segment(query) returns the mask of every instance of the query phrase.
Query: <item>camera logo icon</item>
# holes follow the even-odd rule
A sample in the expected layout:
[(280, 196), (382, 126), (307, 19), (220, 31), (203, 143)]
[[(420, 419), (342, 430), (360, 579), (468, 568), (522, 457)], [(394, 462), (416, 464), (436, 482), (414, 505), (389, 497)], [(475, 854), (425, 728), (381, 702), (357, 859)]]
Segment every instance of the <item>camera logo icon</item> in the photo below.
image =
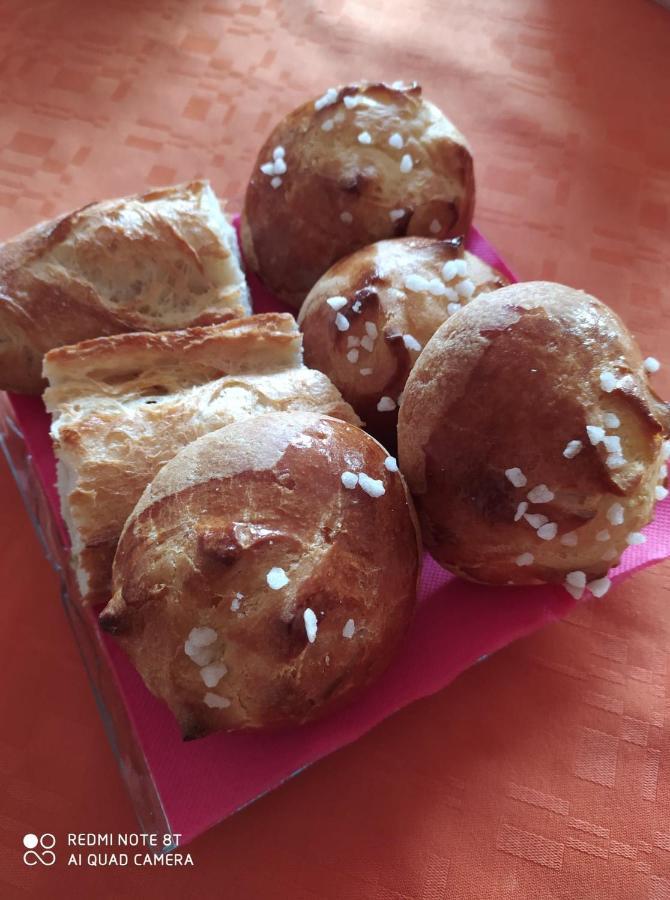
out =
[(54, 864), (56, 860), (56, 854), (52, 851), (56, 843), (56, 839), (54, 835), (50, 833), (45, 833), (39, 836), (32, 833), (28, 833), (23, 836), (22, 842), (25, 849), (23, 856), (24, 865), (33, 866), (39, 864), (50, 866)]

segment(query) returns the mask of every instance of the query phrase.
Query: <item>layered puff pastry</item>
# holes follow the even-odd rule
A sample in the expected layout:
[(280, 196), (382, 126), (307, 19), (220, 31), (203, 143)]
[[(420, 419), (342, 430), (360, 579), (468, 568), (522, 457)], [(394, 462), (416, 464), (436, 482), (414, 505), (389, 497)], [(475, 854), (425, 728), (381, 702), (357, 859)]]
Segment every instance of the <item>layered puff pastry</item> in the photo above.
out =
[(112, 559), (124, 523), (144, 489), (162, 465), (193, 440), (224, 425), (268, 411), (316, 411), (358, 423), (358, 418), (324, 374), (303, 366), (301, 337), (293, 317), (287, 314), (264, 314), (218, 325), (161, 333), (134, 333), (96, 339), (50, 351), (45, 358), (44, 373), (50, 384), (43, 399), (52, 415), (51, 433), (58, 462), (58, 481), (63, 515), (69, 530), (81, 594), (87, 600), (108, 600)]

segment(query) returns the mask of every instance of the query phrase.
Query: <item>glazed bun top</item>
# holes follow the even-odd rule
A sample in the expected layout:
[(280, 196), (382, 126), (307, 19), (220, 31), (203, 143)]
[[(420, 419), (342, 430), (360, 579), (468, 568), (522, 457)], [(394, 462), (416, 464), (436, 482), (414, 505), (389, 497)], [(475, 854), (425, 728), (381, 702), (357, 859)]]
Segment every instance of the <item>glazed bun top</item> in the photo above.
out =
[(356, 426), (316, 413), (270, 413), (228, 426), (192, 442), (157, 474), (126, 523), (114, 562), (114, 596), (101, 615), (101, 625), (116, 634), (150, 689), (169, 704), (187, 738), (222, 730), (269, 728), (310, 721), (350, 698), (387, 666), (413, 614), (419, 565), (419, 543), (414, 511), (402, 478), (382, 446)]
[(388, 446), (394, 445), (398, 403), (410, 371), (423, 347), (447, 318), (480, 293), (492, 291), (508, 283), (504, 276), (477, 257), (462, 249), (461, 239), (399, 238), (370, 245), (337, 262), (312, 288), (297, 317), (304, 336), (305, 361), (311, 367), (326, 373), (363, 420), (370, 431)]
[(651, 390), (640, 351), (618, 316), (596, 298), (556, 283), (535, 282), (512, 285), (473, 301), (441, 326), (423, 351), (408, 380), (399, 417), (400, 464), (415, 497), (427, 546), (441, 564), (475, 580), (497, 582), (561, 581), (575, 570), (591, 580), (605, 574), (651, 516), (655, 500), (666, 490), (660, 486), (670, 410)]
[(246, 262), (278, 297), (298, 308), (315, 282), (335, 261), (361, 247), (385, 238), (407, 235), (447, 237), (467, 234), (474, 209), (474, 181), (472, 157), (465, 139), (439, 109), (422, 97), (419, 84), (360, 83), (329, 89), (323, 96), (300, 106), (277, 125), (261, 149), (246, 192), (241, 228), (242, 244)]

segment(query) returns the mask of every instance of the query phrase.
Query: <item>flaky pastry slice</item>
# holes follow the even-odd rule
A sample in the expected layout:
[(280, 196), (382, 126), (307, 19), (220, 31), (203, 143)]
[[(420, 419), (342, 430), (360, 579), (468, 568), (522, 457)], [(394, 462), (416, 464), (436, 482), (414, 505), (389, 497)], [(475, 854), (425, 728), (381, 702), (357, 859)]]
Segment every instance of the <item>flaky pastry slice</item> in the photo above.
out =
[(214, 324), (251, 313), (249, 293), (241, 266), (235, 229), (208, 182), (201, 180), (92, 204), (36, 226), (0, 245), (0, 389), (39, 394), (44, 386), (41, 376), (43, 354), (54, 348), (106, 335), (140, 331), (161, 331)]
[(119, 536), (126, 520), (143, 491), (163, 464), (197, 437), (246, 417), (277, 410), (316, 411), (359, 425), (359, 419), (325, 375), (304, 365), (302, 359), (302, 337), (292, 316), (285, 314), (262, 314), (217, 325), (162, 333), (132, 333), (100, 338), (52, 350), (45, 356), (44, 375), (50, 383), (43, 398), (52, 417), (51, 433), (58, 462), (58, 484), (63, 515), (71, 537), (73, 560), (82, 597), (87, 601), (108, 599), (112, 561)]

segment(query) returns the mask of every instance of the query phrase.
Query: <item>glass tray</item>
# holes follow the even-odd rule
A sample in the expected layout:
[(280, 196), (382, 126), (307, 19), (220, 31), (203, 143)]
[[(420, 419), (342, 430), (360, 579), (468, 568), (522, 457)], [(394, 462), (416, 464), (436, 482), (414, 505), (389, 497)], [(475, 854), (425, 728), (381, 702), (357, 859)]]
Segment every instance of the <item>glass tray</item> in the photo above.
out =
[[(48, 431), (49, 420), (40, 398), (0, 394), (0, 441), (46, 555), (60, 576), (63, 602), (88, 675), (105, 728), (142, 831), (157, 835), (171, 835), (183, 845), (323, 757), (350, 743), (404, 706), (444, 688), (465, 669), (509, 643), (567, 615), (577, 602), (560, 587), (494, 588), (459, 581), (425, 556), (416, 616), (404, 644), (387, 672), (348, 707), (317, 722), (275, 733), (217, 733), (196, 741), (184, 742), (168, 708), (150, 693), (115, 641), (98, 629), (95, 608), (81, 606), (76, 579), (70, 570), (68, 543), (55, 488), (55, 464)], [(628, 548), (624, 562), (611, 576), (616, 579), (670, 555), (670, 497), (657, 507), (657, 521), (647, 528), (648, 542)], [(467, 248), (514, 279), (484, 237), (472, 228)], [(283, 311), (252, 275), (249, 279), (256, 312)]]
[[(161, 838), (172, 833), (160, 797), (143, 751), (138, 741), (109, 666), (107, 653), (102, 652), (100, 631), (96, 628), (96, 610), (81, 604), (75, 577), (69, 564), (67, 544), (62, 539), (61, 526), (52, 513), (48, 498), (19, 423), (20, 418), (9, 394), (0, 391), (0, 441), (3, 452), (20, 492), (27, 511), (47, 558), (59, 577), (61, 599), (81, 656), (107, 736), (130, 797), (141, 831)], [(166, 852), (176, 846), (163, 847)]]

